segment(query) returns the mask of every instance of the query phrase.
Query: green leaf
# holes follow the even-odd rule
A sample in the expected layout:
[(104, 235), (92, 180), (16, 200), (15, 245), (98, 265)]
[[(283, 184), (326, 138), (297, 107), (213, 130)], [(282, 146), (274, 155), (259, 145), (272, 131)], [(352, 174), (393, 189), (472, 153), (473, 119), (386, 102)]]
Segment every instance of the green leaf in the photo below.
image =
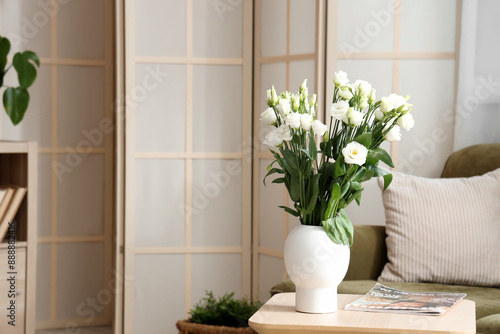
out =
[(346, 172), (345, 164), (344, 163), (343, 157), (339, 157), (335, 162), (333, 165), (333, 174), (332, 176), (333, 178), (341, 176), (345, 174)]
[(389, 173), (384, 175), (383, 174), (384, 182), (384, 186), (383, 191), (385, 191), (392, 181), (393, 179), (393, 175)]
[(13, 65), (17, 72), (19, 81), (20, 87), (27, 89), (32, 85), (36, 78), (37, 73), (36, 68), (29, 60), (31, 60), (23, 54), (19, 52), (14, 55), (13, 61)]
[(309, 156), (310, 156), (312, 161), (318, 160), (317, 159), (317, 155), (318, 155), (316, 143), (314, 134), (310, 136), (309, 147)]
[(273, 184), (279, 184), (287, 182), (285, 181), (287, 180), (283, 177), (281, 178), (277, 178), (272, 181)]
[(367, 158), (367, 164), (376, 164), (374, 163), (368, 163), (368, 159), (374, 159), (379, 160), (383, 162), (387, 165), (392, 168), (394, 168), (394, 164), (391, 157), (388, 152), (383, 149), (379, 147), (369, 150)]
[(331, 196), (335, 201), (339, 200), (341, 197), (341, 191), (340, 187), (338, 183), (334, 183), (332, 187)]
[(341, 188), (341, 192), (340, 196), (341, 198), (344, 197), (344, 196), (350, 188), (351, 181), (347, 181)]
[[(264, 185), (266, 185), (266, 178), (271, 175), (275, 173), (284, 174), (284, 171), (282, 169), (276, 168), (273, 168), (269, 169), (263, 180)], [(272, 165), (273, 164), (269, 165), (272, 166)]]
[(367, 165), (366, 168), (368, 171), (372, 171), (374, 177), (382, 176), (385, 175), (390, 173), (381, 168), (375, 165)]
[(28, 106), (30, 98), (29, 94), (27, 90), (21, 87), (13, 88), (15, 87), (10, 87), (6, 89), (3, 95), (3, 101), (4, 107), (11, 120), (14, 125), (17, 125), (23, 118)]
[(288, 213), (296, 217), (300, 216), (300, 214), (296, 211), (288, 207), (284, 206), (280, 206), (278, 207), (283, 209)]
[(7, 57), (11, 47), (9, 40), (0, 36), (0, 87), (2, 87), (5, 73), (5, 69), (7, 64)]
[(290, 181), (289, 188), (290, 186), (289, 190), (290, 196), (293, 202), (298, 202), (300, 199), (300, 187), (299, 180), (296, 179), (299, 177), (292, 177)]
[(37, 54), (32, 51), (31, 51), (28, 50), (23, 52), (23, 56), (27, 59), (30, 60), (37, 65), (38, 68), (40, 66), (40, 62), (38, 57)]
[(341, 240), (338, 232), (337, 231), (335, 224), (335, 217), (333, 217), (321, 222), (327, 234), (333, 242), (340, 245), (342, 244), (342, 240)]
[(306, 209), (306, 213), (310, 213), (313, 212), (317, 202), (317, 200), (319, 193), (319, 180), (321, 175), (320, 174), (316, 174), (311, 178), (310, 185), (311, 187), (312, 185), (312, 193), (308, 204)]
[(368, 149), (372, 142), (372, 133), (370, 132), (366, 132), (354, 138), (354, 142), (355, 141), (363, 145)]
[(312, 156), (310, 155), (309, 151), (303, 148), (301, 148), (300, 151), (302, 151), (305, 155), (306, 153), (306, 156), (310, 159), (308, 160), (313, 160)]
[(341, 209), (340, 212), (342, 216), (345, 220), (345, 225), (346, 233), (348, 236), (350, 240), (350, 247), (352, 246), (354, 233), (354, 229), (352, 223), (348, 217), (345, 211), (346, 210)]

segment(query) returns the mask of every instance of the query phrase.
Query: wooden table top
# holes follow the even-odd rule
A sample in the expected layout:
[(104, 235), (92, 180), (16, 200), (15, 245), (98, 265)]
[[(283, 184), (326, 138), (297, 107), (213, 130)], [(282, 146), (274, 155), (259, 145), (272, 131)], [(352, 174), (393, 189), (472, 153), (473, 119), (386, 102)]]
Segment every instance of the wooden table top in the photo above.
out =
[(461, 300), (443, 315), (437, 316), (412, 315), (389, 313), (350, 311), (344, 310), (345, 305), (361, 297), (361, 295), (338, 295), (338, 312), (326, 314), (308, 314), (295, 311), (295, 293), (282, 293), (274, 296), (257, 312), (249, 320), (250, 326), (260, 334), (289, 333), (336, 333), (343, 332), (352, 334), (359, 333), (475, 333), (475, 302), (468, 300)]

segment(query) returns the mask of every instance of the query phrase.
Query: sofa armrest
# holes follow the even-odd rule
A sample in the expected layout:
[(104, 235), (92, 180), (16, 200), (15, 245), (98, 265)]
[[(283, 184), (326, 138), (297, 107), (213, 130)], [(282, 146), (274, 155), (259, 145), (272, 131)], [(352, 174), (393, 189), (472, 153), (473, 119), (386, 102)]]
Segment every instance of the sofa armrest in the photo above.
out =
[(387, 250), (385, 241), (386, 235), (385, 230), (385, 226), (363, 225), (354, 225), (354, 242), (351, 248), (351, 254), (349, 266), (346, 276), (343, 280), (377, 280), (384, 266), (387, 262)]

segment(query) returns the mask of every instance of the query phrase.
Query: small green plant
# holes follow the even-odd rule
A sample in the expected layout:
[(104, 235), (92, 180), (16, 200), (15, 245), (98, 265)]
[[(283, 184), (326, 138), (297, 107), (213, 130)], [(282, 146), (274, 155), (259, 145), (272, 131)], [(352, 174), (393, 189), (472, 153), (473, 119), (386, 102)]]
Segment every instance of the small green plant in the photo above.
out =
[(216, 299), (211, 291), (206, 291), (206, 297), (202, 298), (200, 302), (190, 311), (190, 321), (196, 323), (219, 326), (238, 327), (248, 327), (248, 320), (263, 304), (259, 302), (251, 302), (245, 299), (234, 300), (234, 293), (226, 294)]
[(37, 54), (31, 51), (17, 52), (13, 57), (12, 64), (7, 67), (8, 61), (7, 57), (10, 51), (11, 46), (10, 42), (7, 38), (0, 36), (0, 88), (4, 87), (4, 78), (7, 72), (13, 67), (17, 73), (19, 83), (19, 87), (11, 87), (5, 86), (6, 89), (3, 95), (3, 104), (8, 115), (14, 125), (16, 125), (21, 122), (28, 107), (30, 96), (27, 89), (34, 83), (37, 75), (37, 68), (40, 64)]

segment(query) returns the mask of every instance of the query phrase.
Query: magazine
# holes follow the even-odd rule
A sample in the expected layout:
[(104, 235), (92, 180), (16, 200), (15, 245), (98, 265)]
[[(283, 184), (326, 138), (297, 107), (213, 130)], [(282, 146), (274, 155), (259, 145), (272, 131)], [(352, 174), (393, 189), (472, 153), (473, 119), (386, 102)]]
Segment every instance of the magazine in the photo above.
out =
[(442, 315), (455, 304), (464, 298), (467, 294), (463, 293), (422, 293), (408, 292), (391, 288), (377, 283), (366, 295), (345, 306), (345, 310), (376, 312), (397, 313), (427, 315)]

